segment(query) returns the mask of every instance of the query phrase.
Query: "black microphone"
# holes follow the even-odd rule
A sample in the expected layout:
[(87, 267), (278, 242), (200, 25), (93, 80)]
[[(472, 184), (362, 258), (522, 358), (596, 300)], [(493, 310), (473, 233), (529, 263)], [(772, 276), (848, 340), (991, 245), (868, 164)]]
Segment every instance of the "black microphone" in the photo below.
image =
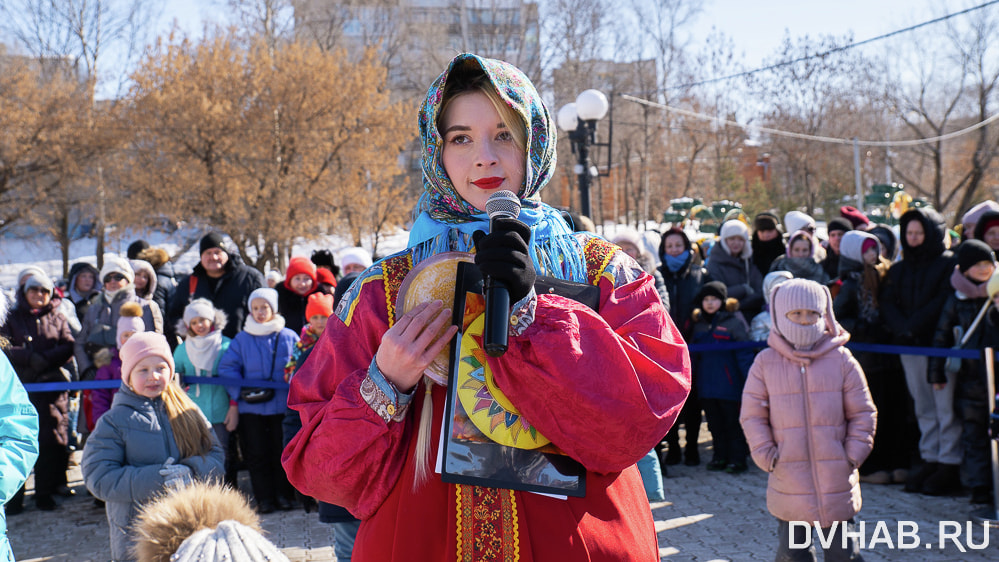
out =
[[(483, 289), (485, 301), (485, 322), (483, 335), (485, 352), (492, 357), (502, 356), (508, 348), (508, 334), (511, 303), (508, 289), (501, 281), (495, 280), (487, 276), (483, 281)], [(494, 228), (495, 220), (501, 218), (518, 218), (521, 210), (521, 203), (516, 194), (508, 190), (501, 190), (490, 196), (485, 205), (485, 210), (490, 220), (490, 233)]]

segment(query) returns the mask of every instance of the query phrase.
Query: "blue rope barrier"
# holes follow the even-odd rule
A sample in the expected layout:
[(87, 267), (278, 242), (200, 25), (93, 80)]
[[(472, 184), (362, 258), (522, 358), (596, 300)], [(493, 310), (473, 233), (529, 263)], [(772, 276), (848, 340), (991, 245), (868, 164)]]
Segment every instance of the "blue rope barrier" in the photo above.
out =
[[(982, 349), (959, 349), (855, 343), (845, 344), (851, 351), (903, 355), (920, 355), (934, 357), (957, 357), (963, 359), (982, 359)], [(283, 381), (247, 379), (224, 377), (184, 377), (183, 385), (197, 384), (218, 385), (237, 387), (259, 387), (279, 389), (289, 389), (289, 384)], [(117, 389), (122, 384), (120, 380), (103, 381), (58, 382), (25, 384), (24, 388), (29, 392), (44, 392), (93, 389)], [(698, 353), (724, 351), (733, 351), (745, 349), (757, 349), (767, 347), (766, 342), (732, 342), (713, 344), (688, 344), (688, 350), (692, 353)]]

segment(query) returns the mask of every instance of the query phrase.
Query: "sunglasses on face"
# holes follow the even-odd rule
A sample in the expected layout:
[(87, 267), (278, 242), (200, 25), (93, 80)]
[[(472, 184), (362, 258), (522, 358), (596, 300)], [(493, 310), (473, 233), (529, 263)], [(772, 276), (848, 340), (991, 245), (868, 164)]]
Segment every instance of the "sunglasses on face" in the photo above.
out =
[(26, 290), (29, 292), (33, 292), (37, 293), (48, 294), (52, 292), (50, 290), (43, 287), (31, 287)]
[(118, 281), (118, 282), (126, 280), (126, 278), (124, 275), (117, 273), (112, 273), (107, 275), (104, 279), (104, 284), (113, 281)]

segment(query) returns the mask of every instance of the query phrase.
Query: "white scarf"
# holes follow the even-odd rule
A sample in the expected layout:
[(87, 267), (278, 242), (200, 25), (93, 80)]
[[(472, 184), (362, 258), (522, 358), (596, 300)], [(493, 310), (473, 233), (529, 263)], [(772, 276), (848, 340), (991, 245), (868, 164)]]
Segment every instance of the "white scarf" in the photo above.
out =
[(254, 336), (265, 336), (282, 330), (285, 326), (285, 320), (281, 314), (275, 314), (270, 321), (263, 323), (259, 323), (251, 316), (248, 317), (244, 326), (244, 330)]
[(191, 336), (186, 339), (186, 348), (189, 359), (195, 368), (199, 371), (198, 376), (212, 376), (215, 364), (221, 350), (222, 338), (222, 334), (221, 330), (217, 329), (204, 336)]

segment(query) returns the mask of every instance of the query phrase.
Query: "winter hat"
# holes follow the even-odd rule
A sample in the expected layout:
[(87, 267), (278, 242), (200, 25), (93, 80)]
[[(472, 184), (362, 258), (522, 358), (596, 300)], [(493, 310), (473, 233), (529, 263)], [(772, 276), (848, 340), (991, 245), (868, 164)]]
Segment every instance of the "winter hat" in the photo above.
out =
[(320, 284), (325, 284), (333, 287), (337, 286), (337, 281), (334, 273), (330, 270), (323, 267), (318, 267), (316, 272), (317, 282)]
[[(787, 341), (797, 348), (806, 348), (815, 344), (827, 330), (831, 333), (838, 333), (832, 308), (832, 300), (828, 288), (814, 281), (798, 278), (776, 285), (771, 294), (771, 315), (776, 329)], [(787, 318), (787, 313), (795, 310), (807, 310), (821, 313), (824, 318), (812, 325), (800, 325)]]
[(847, 218), (837, 217), (828, 222), (827, 227), (827, 232), (832, 233), (830, 232), (839, 231), (846, 232), (850, 231), (854, 228), (852, 224)]
[(999, 203), (991, 200), (986, 200), (975, 205), (963, 215), (961, 222), (965, 227), (965, 234), (970, 237), (973, 234), (971, 226), (977, 224), (982, 215), (988, 211), (999, 212)]
[(48, 277), (48, 275), (40, 268), (36, 266), (28, 266), (19, 272), (17, 276), (17, 283), (18, 287), (22, 287), (31, 276), (38, 275)]
[(810, 216), (802, 212), (794, 210), (787, 213), (784, 217), (784, 223), (786, 231), (792, 233), (801, 230), (807, 230), (813, 232), (816, 226), (815, 220)]
[(163, 358), (170, 367), (172, 373), (174, 369), (174, 362), (172, 353), (165, 337), (161, 334), (143, 331), (132, 336), (119, 350), (119, 356), (122, 362), (121, 372), (123, 382), (128, 383), (131, 372), (137, 363), (150, 356)]
[(170, 255), (165, 249), (152, 247), (140, 251), (136, 259), (142, 260), (148, 262), (154, 269), (158, 269), (162, 266), (170, 261)]
[(983, 241), (988, 230), (999, 225), (999, 211), (985, 211), (979, 218), (974, 230), (973, 237)]
[(995, 262), (995, 257), (993, 251), (985, 242), (975, 239), (970, 239), (963, 242), (958, 249), (957, 256), (958, 265), (961, 273), (965, 273), (976, 264), (982, 261)]
[(809, 245), (810, 257), (814, 258), (817, 251), (817, 245), (812, 234), (804, 230), (799, 230), (794, 232), (788, 240), (786, 247), (786, 255), (791, 258), (791, 248), (794, 242), (798, 240), (805, 240)]
[(843, 257), (861, 263), (863, 262), (863, 254), (866, 250), (869, 244), (873, 244), (877, 245), (880, 253), (880, 243), (877, 237), (868, 232), (859, 230), (852, 230), (845, 233), (841, 241), (840, 248), (840, 252)]
[(892, 228), (886, 225), (878, 224), (867, 231), (877, 237), (883, 249), (885, 249), (886, 255), (889, 260), (893, 260), (896, 254), (898, 246), (898, 238)]
[(186, 326), (190, 326), (191, 322), (196, 318), (204, 318), (215, 322), (216, 310), (212, 302), (205, 298), (199, 298), (193, 300), (185, 307), (183, 315), (183, 321)]
[(130, 284), (134, 283), (134, 271), (131, 265), (126, 259), (116, 256), (107, 256), (104, 265), (100, 272), (100, 281), (103, 282), (106, 277), (111, 273), (118, 273), (124, 276)]
[(252, 304), (253, 300), (258, 299), (263, 299), (270, 305), (271, 309), (274, 314), (278, 314), (278, 294), (276, 290), (268, 288), (258, 288), (251, 293), (247, 301), (248, 304)]
[(138, 258), (139, 254), (144, 250), (150, 247), (149, 243), (146, 241), (141, 239), (135, 241), (129, 245), (126, 252), (126, 256), (129, 260), (133, 260)]
[(736, 257), (749, 258), (752, 254), (752, 248), (750, 244), (750, 238), (748, 226), (740, 220), (729, 220), (722, 224), (719, 235), (720, 241), (725, 251), (731, 256), (731, 253), (726, 242), (727, 239), (734, 236), (740, 236), (747, 242), (741, 254)]
[(50, 277), (43, 272), (39, 271), (38, 272), (34, 272), (24, 280), (23, 285), (25, 291), (32, 287), (36, 287), (44, 289), (51, 293), (54, 289), (54, 284)]
[(337, 267), (332, 253), (329, 249), (321, 248), (320, 249), (314, 250), (310, 259), (312, 263), (319, 267), (330, 269)]
[(309, 295), (306, 307), (305, 316), (307, 320), (317, 315), (322, 316), (327, 318), (332, 315), (334, 298), (332, 294), (316, 293)]
[(204, 254), (207, 250), (215, 248), (221, 249), (228, 254), (223, 235), (216, 232), (207, 233), (200, 241), (199, 246), (199, 255)]
[(156, 274), (152, 264), (144, 260), (138, 259), (128, 261), (132, 268), (134, 273), (138, 273), (140, 271), (144, 271), (148, 280), (149, 280), (146, 289), (147, 294), (150, 295), (155, 291), (157, 280)]
[(851, 223), (853, 229), (866, 229), (870, 222), (868, 218), (859, 210), (851, 206), (842, 206), (840, 209), (840, 215)]
[(762, 288), (765, 301), (769, 304), (771, 293), (776, 286), (794, 278), (790, 272), (782, 270), (768, 273), (764, 278), (762, 284)]
[(236, 521), (223, 521), (214, 529), (203, 528), (188, 537), (170, 558), (171, 562), (226, 562), (236, 560), (249, 562), (288, 561), (287, 557), (273, 544), (252, 528)]
[(316, 265), (307, 258), (298, 255), (290, 260), (286, 271), (284, 285), (287, 289), (291, 290), (292, 288), (290, 284), (293, 277), (299, 274), (304, 274), (308, 276), (312, 282), (313, 289), (315, 287), (317, 280)]
[(128, 302), (121, 305), (119, 312), (119, 317), (116, 328), (116, 345), (120, 347), (123, 334), (127, 332), (140, 333), (145, 331), (145, 325), (142, 316), (143, 311), (141, 305), (135, 302)]
[(703, 285), (696, 298), (695, 302), (696, 306), (701, 306), (705, 297), (710, 296), (714, 296), (718, 298), (723, 302), (727, 300), (727, 288), (724, 283), (717, 281), (711, 281)]
[(341, 254), (341, 267), (345, 268), (350, 265), (358, 264), (363, 266), (366, 269), (372, 265), (372, 259), (370, 254), (365, 249), (358, 247), (345, 249)]
[(754, 230), (758, 231), (763, 230), (780, 230), (779, 218), (775, 214), (768, 212), (761, 212), (754, 218)]
[(269, 270), (266, 275), (265, 278), (267, 282), (276, 284), (283, 281), (283, 277), (278, 271), (274, 270)]

